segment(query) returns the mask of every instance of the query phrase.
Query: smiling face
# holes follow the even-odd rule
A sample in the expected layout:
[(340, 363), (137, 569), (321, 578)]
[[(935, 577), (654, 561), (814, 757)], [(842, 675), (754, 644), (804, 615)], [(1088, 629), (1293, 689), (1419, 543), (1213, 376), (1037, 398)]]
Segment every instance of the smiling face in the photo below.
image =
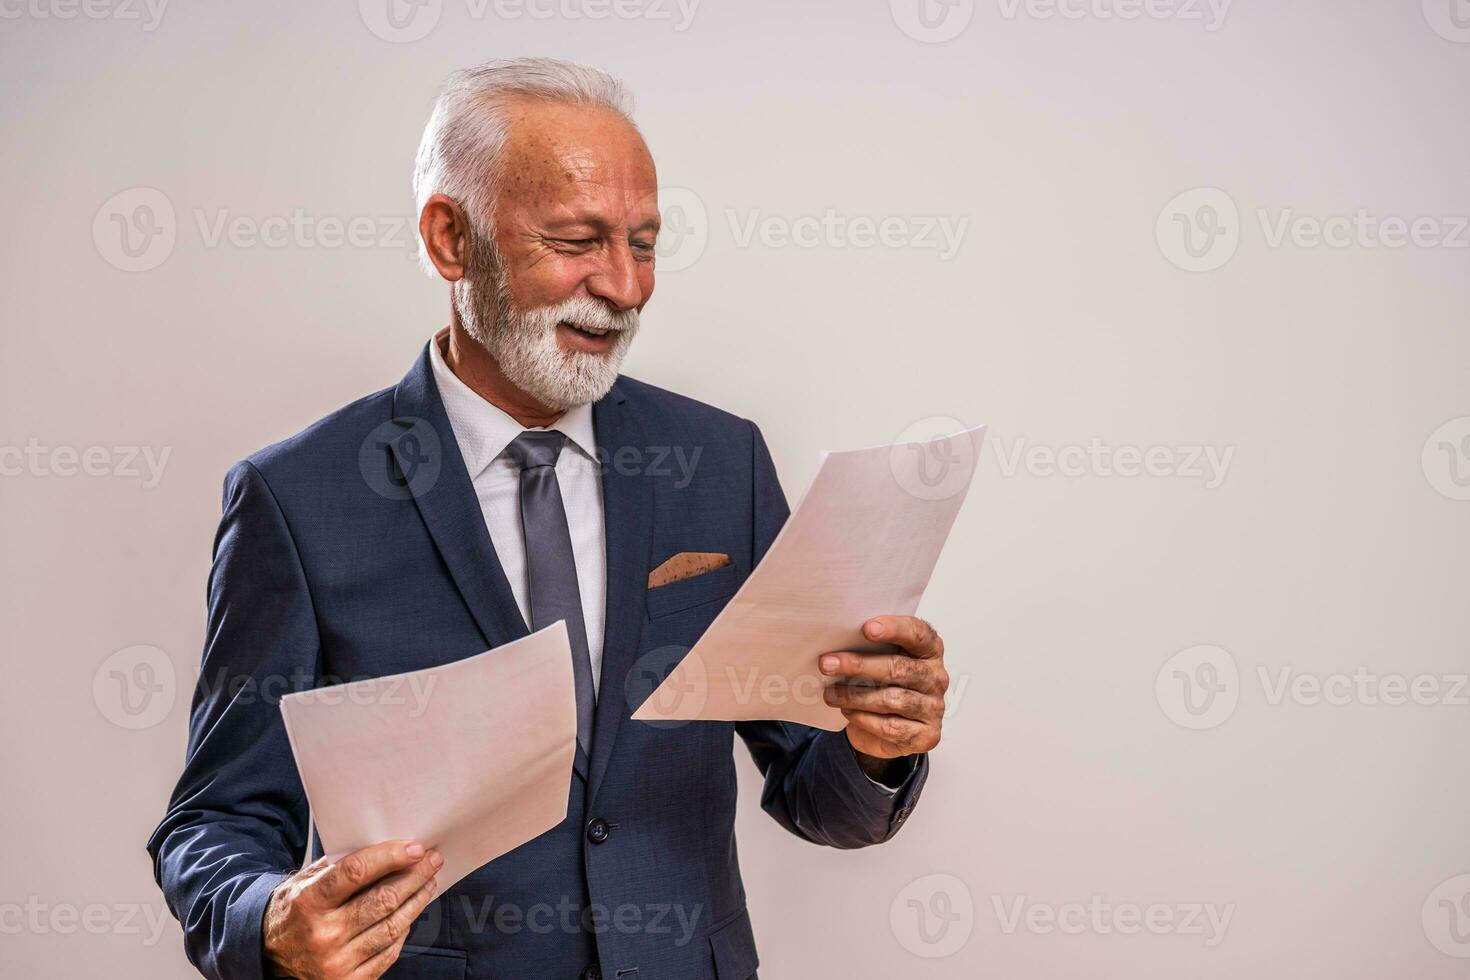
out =
[(494, 213), (494, 244), (472, 239), (464, 277), (456, 286), (455, 302), (467, 331), (486, 348), (510, 382), (542, 403), (557, 410), (599, 399), (610, 387), (638, 325), (638, 315), (654, 289), (654, 245), (659, 223), (654, 165), (642, 138), (626, 120), (606, 109), (522, 101), (508, 107), (509, 127)]

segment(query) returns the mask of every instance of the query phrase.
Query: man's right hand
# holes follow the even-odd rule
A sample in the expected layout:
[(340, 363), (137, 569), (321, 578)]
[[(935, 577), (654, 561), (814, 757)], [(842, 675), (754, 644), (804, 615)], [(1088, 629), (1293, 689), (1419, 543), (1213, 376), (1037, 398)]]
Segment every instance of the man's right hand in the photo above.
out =
[(274, 975), (313, 980), (344, 978), (375, 980), (396, 961), (413, 922), (438, 891), (434, 876), (443, 863), (442, 855), (413, 841), (395, 840), (363, 848), (330, 862), (320, 859), (284, 881), (274, 890), (263, 918), (264, 955)]

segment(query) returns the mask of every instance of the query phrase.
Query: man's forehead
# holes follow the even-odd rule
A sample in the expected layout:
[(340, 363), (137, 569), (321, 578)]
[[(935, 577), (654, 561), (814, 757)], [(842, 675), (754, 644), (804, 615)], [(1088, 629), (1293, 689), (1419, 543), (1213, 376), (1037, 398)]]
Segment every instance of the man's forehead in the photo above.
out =
[(637, 130), (618, 114), (604, 108), (521, 102), (510, 107), (503, 175), (506, 191), (553, 193), (560, 197), (603, 196), (609, 192), (651, 196), (658, 186), (652, 157)]

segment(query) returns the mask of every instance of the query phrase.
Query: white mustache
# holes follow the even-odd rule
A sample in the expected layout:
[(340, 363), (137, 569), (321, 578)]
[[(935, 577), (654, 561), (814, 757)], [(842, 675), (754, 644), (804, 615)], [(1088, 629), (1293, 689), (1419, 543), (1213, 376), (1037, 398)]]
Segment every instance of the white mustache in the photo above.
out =
[(580, 328), (588, 327), (599, 330), (620, 331), (635, 331), (640, 323), (637, 310), (615, 310), (603, 302), (587, 297), (574, 297), (560, 303), (539, 308), (532, 313), (544, 324), (553, 325), (564, 322)]

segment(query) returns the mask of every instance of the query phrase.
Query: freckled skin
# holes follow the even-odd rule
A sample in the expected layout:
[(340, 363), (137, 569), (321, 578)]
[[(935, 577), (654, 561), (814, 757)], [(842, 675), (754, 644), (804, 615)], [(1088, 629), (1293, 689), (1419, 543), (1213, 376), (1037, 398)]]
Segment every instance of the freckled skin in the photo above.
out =
[(583, 291), (621, 309), (643, 309), (654, 289), (653, 241), (658, 227), (656, 168), (645, 144), (634, 128), (611, 110), (523, 102), (509, 111), (511, 137), (503, 163), (503, 178), (496, 204), (496, 240), (508, 267), (512, 297), (520, 310), (559, 301)]
[[(659, 224), (656, 166), (637, 129), (617, 114), (603, 108), (558, 105), (526, 100), (509, 106), (509, 130), (499, 191), (494, 203), (496, 243), (504, 260), (512, 302), (521, 310), (557, 303), (577, 295), (592, 296), (619, 310), (642, 310), (654, 291), (654, 245)], [(451, 302), (452, 322), (446, 359), (449, 366), (468, 386), (527, 426), (551, 425), (562, 414), (534, 400), (508, 381), (488, 353), (466, 333)], [(419, 230), (435, 268), (452, 284), (464, 275), (469, 224), (459, 206), (445, 195), (432, 195), (421, 212)]]

